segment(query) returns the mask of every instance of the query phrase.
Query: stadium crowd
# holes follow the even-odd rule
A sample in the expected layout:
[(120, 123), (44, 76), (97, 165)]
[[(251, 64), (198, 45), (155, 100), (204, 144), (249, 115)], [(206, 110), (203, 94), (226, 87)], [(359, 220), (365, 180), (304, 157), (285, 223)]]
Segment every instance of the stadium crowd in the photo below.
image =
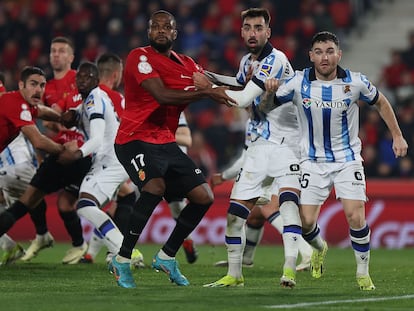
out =
[[(147, 44), (147, 19), (151, 12), (164, 8), (176, 16), (180, 34), (174, 49), (191, 56), (206, 69), (224, 74), (235, 75), (240, 58), (245, 52), (240, 41), (240, 13), (244, 8), (260, 6), (267, 8), (271, 14), (272, 37), (270, 41), (276, 47), (286, 53), (294, 68), (298, 70), (310, 65), (308, 58), (308, 43), (315, 32), (322, 30), (333, 31), (340, 36), (342, 47), (346, 48), (347, 34), (374, 5), (372, 0), (357, 1), (353, 0), (252, 0), (248, 1), (230, 0), (190, 0), (186, 1), (172, 0), (30, 0), (6, 1), (0, 2), (0, 71), (4, 72), (6, 79), (6, 88), (11, 90), (16, 87), (20, 71), (26, 65), (40, 66), (50, 77), (52, 73), (49, 63), (49, 43), (53, 37), (61, 35), (70, 37), (76, 45), (74, 68), (83, 60), (93, 61), (105, 51), (116, 53), (124, 59), (129, 51), (133, 48)], [(204, 100), (190, 106), (186, 112), (193, 135), (193, 144), (188, 153), (207, 175), (226, 167), (242, 148), (246, 117), (242, 111), (214, 104), (209, 100)], [(361, 136), (364, 146), (365, 169), (368, 177), (411, 177), (414, 170), (414, 152), (410, 148), (408, 157), (395, 159), (391, 147), (391, 140), (385, 126), (376, 112), (364, 106), (361, 111)], [(409, 35), (410, 47), (402, 51), (394, 50), (376, 84), (390, 95), (404, 134), (410, 146), (414, 143), (414, 32)]]

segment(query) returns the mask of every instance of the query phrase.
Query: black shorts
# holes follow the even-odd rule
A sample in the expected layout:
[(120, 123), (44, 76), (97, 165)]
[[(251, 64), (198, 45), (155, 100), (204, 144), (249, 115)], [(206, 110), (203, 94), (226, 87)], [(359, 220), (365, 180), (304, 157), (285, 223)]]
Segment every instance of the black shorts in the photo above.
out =
[(133, 141), (126, 144), (115, 144), (115, 152), (121, 164), (123, 165), (131, 179), (138, 187), (140, 191), (147, 181), (154, 178), (163, 178), (166, 184), (166, 190), (164, 197), (167, 201), (173, 198), (184, 198), (194, 188), (206, 182), (205, 177), (202, 172), (194, 163), (179, 147), (176, 143), (158, 144), (153, 144), (140, 141)]
[(79, 194), (79, 188), (85, 175), (89, 172), (92, 162), (91, 157), (86, 157), (78, 160), (67, 165), (64, 165), (57, 163), (57, 156), (53, 155), (46, 157), (37, 170), (30, 183), (33, 186), (47, 194), (55, 192), (59, 190), (64, 189), (77, 197)]

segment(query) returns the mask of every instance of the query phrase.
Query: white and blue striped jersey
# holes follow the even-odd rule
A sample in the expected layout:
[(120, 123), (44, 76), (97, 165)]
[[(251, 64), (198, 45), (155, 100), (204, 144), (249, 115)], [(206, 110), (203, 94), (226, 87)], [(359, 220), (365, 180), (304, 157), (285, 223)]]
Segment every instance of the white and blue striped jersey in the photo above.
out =
[[(291, 103), (286, 105), (282, 105), (265, 114), (257, 108), (260, 102), (260, 96), (255, 98), (252, 107), (250, 130), (252, 142), (260, 137), (266, 140), (279, 144), (285, 139), (298, 141), (298, 125), (296, 111), (296, 107)], [(251, 80), (262, 89), (265, 91), (264, 81), (269, 78), (276, 78), (280, 80), (288, 79), (294, 75), (294, 71), (289, 61), (284, 53), (276, 49), (268, 42), (264, 47), (262, 52), (256, 61), (251, 61), (251, 53), (247, 54), (241, 59), (239, 70), (236, 77), (238, 83), (244, 85), (248, 82), (246, 76), (249, 71), (249, 68), (253, 68), (253, 71)]]
[(317, 162), (345, 162), (358, 160), (362, 161), (361, 153), (361, 142), (358, 136), (359, 130), (359, 111), (358, 100), (363, 101), (371, 105), (376, 102), (379, 94), (377, 88), (361, 73), (345, 70), (338, 66), (337, 78), (331, 81), (322, 81), (316, 79), (314, 68), (308, 68), (302, 71), (297, 71), (294, 77), (281, 85), (276, 93), (276, 104), (281, 103), (292, 102), (297, 106), (301, 138), (301, 159)]
[(90, 92), (90, 93), (80, 106), (80, 124), (79, 128), (85, 136), (85, 145), (90, 138), (91, 128), (90, 120), (97, 118), (102, 118), (105, 122), (105, 128), (100, 130), (104, 130), (104, 137), (103, 142), (93, 154), (94, 161), (99, 161), (105, 158), (111, 158), (118, 161), (114, 150), (114, 143), (119, 125), (119, 121), (114, 109), (113, 105), (108, 95), (101, 88), (97, 87)]
[(20, 133), (0, 154), (0, 168), (4, 168), (8, 166), (13, 166), (19, 164), (25, 163), (26, 162), (31, 163), (34, 167), (38, 167), (38, 163), (34, 149), (32, 145), (24, 135), (20, 131)]

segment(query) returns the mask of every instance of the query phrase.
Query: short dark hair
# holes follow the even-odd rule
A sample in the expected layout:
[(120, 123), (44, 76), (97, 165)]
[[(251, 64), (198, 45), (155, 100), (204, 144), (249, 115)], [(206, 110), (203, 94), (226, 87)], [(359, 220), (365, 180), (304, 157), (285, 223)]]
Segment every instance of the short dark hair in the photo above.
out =
[(98, 66), (99, 75), (102, 77), (112, 73), (116, 70), (120, 70), (119, 69), (122, 64), (122, 61), (120, 57), (116, 54), (115, 53), (107, 52), (108, 53), (104, 53), (98, 57), (96, 61), (96, 65)]
[(161, 14), (165, 14), (169, 16), (170, 16), (170, 17), (173, 22), (173, 24), (176, 28), (176, 20), (174, 16), (174, 15), (169, 12), (165, 10), (158, 10), (154, 12), (151, 15), (148, 23), (150, 23), (152, 19), (153, 19), (155, 15)]
[(63, 43), (68, 44), (70, 48), (71, 48), (74, 53), (75, 49), (73, 41), (67, 37), (62, 36), (58, 36), (54, 38), (53, 38), (51, 42), (51, 44), (56, 43)]
[(335, 43), (336, 46), (339, 47), (339, 41), (336, 35), (335, 34), (328, 31), (323, 31), (316, 33), (313, 37), (311, 43), (311, 50), (312, 48), (316, 42), (326, 42), (330, 41), (334, 43)]
[(99, 73), (97, 65), (95, 63), (88, 61), (84, 61), (86, 62), (81, 63), (78, 68), (78, 71), (82, 69), (86, 69), (90, 71), (98, 80), (99, 78)]
[(246, 18), (263, 17), (267, 26), (269, 26), (271, 18), (268, 10), (264, 8), (249, 8), (249, 9), (242, 11), (241, 14), (242, 21), (244, 21)]
[(38, 67), (31, 66), (27, 66), (23, 68), (20, 75), (20, 80), (26, 83), (26, 82), (29, 77), (30, 76), (35, 74), (40, 75), (46, 77), (45, 72), (41, 69)]

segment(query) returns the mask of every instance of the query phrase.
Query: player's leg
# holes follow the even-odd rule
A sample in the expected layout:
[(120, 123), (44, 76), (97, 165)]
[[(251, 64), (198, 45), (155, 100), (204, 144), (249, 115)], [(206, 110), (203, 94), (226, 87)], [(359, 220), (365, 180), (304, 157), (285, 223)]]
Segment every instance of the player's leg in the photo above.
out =
[(283, 231), (282, 235), (285, 261), (283, 267), (283, 274), (280, 280), (280, 284), (285, 287), (293, 287), (297, 284), (295, 280), (296, 274), (296, 262), (298, 257), (299, 249), (298, 241), (302, 233), (302, 225), (299, 212), (300, 182), (299, 184), (300, 174), (299, 159), (293, 148), (287, 145), (281, 145), (271, 154), (272, 158), (271, 161), (272, 165), (269, 169), (269, 175), (276, 177), (273, 183), (277, 183), (279, 190), (279, 209), (283, 224)]
[[(300, 210), (302, 225), (303, 237), (314, 249), (311, 258), (311, 266), (310, 268), (312, 277), (316, 278), (320, 278), (324, 271), (324, 261), (327, 253), (328, 247), (326, 242), (321, 235), (319, 226), (317, 222), (321, 206), (329, 195), (333, 184), (333, 176), (335, 173), (335, 169), (326, 167), (323, 164), (306, 161), (301, 164), (302, 175), (301, 180), (302, 191), (301, 189), (301, 206)], [(321, 172), (325, 172), (328, 168), (334, 171), (330, 174), (326, 174), (322, 175)]]
[(365, 220), (365, 211), (364, 202), (359, 200), (341, 199), (350, 228), (350, 235), (351, 243), (354, 253), (357, 266), (356, 275), (357, 283), (361, 290), (374, 290), (375, 288), (369, 274), (370, 252), (370, 229)]
[(187, 197), (188, 203), (177, 217), (175, 226), (166, 242), (158, 253), (154, 258), (152, 266), (157, 270), (162, 266), (168, 266), (168, 271), (170, 280), (178, 285), (188, 286), (190, 282), (183, 276), (179, 270), (175, 256), (184, 241), (198, 225), (213, 202), (214, 196), (212, 191), (201, 171), (187, 155), (182, 152), (178, 145), (173, 144), (168, 147), (168, 155), (169, 165), (168, 170), (169, 174), (165, 176), (166, 190), (164, 195), (167, 201), (172, 201), (173, 198)]
[[(0, 265), (5, 265), (13, 263), (24, 255), (24, 251), (23, 247), (14, 241), (11, 237), (4, 233), (0, 238), (0, 248), (3, 252), (3, 254), (0, 261)], [(7, 207), (6, 202), (3, 195), (3, 191), (0, 187), (0, 214), (5, 211)]]
[[(10, 174), (7, 169), (7, 165), (0, 170), (0, 214), (4, 212), (12, 202), (16, 200), (19, 195), (20, 191), (14, 191), (13, 183), (17, 182), (17, 179)], [(0, 248), (3, 252), (0, 263), (0, 265), (4, 265), (13, 263), (24, 255), (24, 250), (22, 246), (14, 241), (9, 235), (5, 234), (0, 236)]]
[[(30, 187), (43, 195), (43, 197), (47, 194), (55, 192), (63, 188), (68, 185), (75, 184), (79, 185), (81, 180), (90, 166), (90, 159), (81, 159), (69, 165), (62, 165), (57, 162), (57, 156), (49, 156), (43, 161), (34, 175), (30, 182)], [(36, 237), (32, 242), (25, 255), (22, 259), (29, 260), (36, 256), (39, 251), (47, 247), (52, 246), (54, 241), (52, 236), (47, 230), (45, 210), (46, 212), (45, 204), (41, 203), (40, 208), (30, 209), (32, 219), (35, 224), (37, 233)], [(67, 217), (62, 217), (66, 228), (72, 228), (72, 231), (67, 231), (71, 236), (75, 236), (75, 243), (80, 243), (81, 238), (83, 244), (82, 229), (79, 222), (77, 228), (75, 224), (78, 219), (76, 213), (71, 205), (72, 211), (69, 206)], [(59, 207), (59, 200), (58, 201), (58, 209)], [(28, 204), (34, 204), (33, 202)]]
[(66, 188), (59, 193), (58, 198), (58, 208), (60, 216), (64, 223), (66, 230), (69, 234), (71, 238), (72, 242), (72, 247), (66, 253), (62, 260), (62, 263), (67, 264), (75, 264), (79, 262), (87, 250), (88, 246), (83, 237), (83, 231), (80, 219), (77, 213), (76, 209), (76, 205), (78, 190), (78, 186), (73, 188)]
[(335, 187), (337, 198), (341, 198), (346, 218), (350, 228), (350, 238), (357, 265), (356, 274), (357, 283), (361, 290), (374, 290), (375, 287), (369, 274), (370, 250), (370, 229), (366, 221), (365, 214), (366, 188), (365, 178), (362, 163), (347, 163), (335, 179)]
[(263, 191), (262, 184), (268, 174), (267, 173), (269, 161), (269, 155), (273, 149), (273, 144), (261, 143), (257, 143), (250, 146), (246, 151), (243, 166), (234, 184), (230, 198), (230, 205), (227, 212), (227, 223), (225, 237), (225, 245), (227, 249), (228, 261), (228, 271), (226, 276), (215, 282), (204, 285), (206, 287), (215, 287), (244, 286), (244, 279), (242, 273), (242, 259), (245, 246), (245, 226), (247, 219), (257, 200)]
[[(245, 230), (246, 234), (246, 242), (243, 253), (242, 260), (242, 266), (249, 268), (253, 267), (254, 258), (256, 249), (262, 238), (264, 230), (264, 224), (266, 220), (262, 215), (261, 211), (261, 207), (256, 204), (249, 215), (246, 221), (246, 226)], [(228, 267), (228, 260), (222, 260), (215, 263), (214, 266), (219, 267)]]
[(110, 253), (117, 254), (122, 244), (123, 236), (119, 229), (108, 214), (101, 210), (105, 203), (109, 202), (115, 194), (119, 187), (128, 177), (119, 163), (114, 161), (114, 163), (110, 163), (106, 162), (106, 167), (99, 163), (95, 163), (81, 184), (79, 198), (77, 204), (77, 212), (79, 216), (83, 217), (93, 224), (104, 238), (103, 240)]
[[(123, 235), (125, 235), (125, 233), (128, 228), (129, 221), (132, 213), (133, 206), (136, 200), (136, 195), (135, 191), (132, 187), (128, 182), (124, 182), (120, 187), (117, 194), (117, 201), (112, 201), (108, 204), (109, 206), (106, 211), (107, 215), (112, 219)], [(92, 235), (89, 241), (89, 244), (87, 252), (81, 260), (82, 263), (93, 263), (96, 257), (101, 249), (103, 245), (103, 237), (97, 228), (94, 228)], [(107, 262), (111, 260), (111, 255), (112, 254), (108, 253)], [(142, 267), (142, 263), (139, 263), (139, 266)]]
[[(184, 241), (182, 246), (185, 253), (186, 257), (188, 263), (193, 263), (197, 260), (198, 256), (198, 253), (193, 240), (190, 234)], [(170, 208), (171, 214), (174, 219), (177, 220), (181, 212), (185, 207), (187, 203), (186, 199), (182, 198), (181, 199), (177, 198), (175, 198), (168, 202), (168, 204)]]
[[(7, 210), (0, 214), (0, 235), (6, 233), (14, 224), (17, 220), (21, 218), (29, 212), (29, 210), (34, 208), (40, 204), (45, 196), (45, 192), (35, 187), (28, 184), (34, 173), (35, 169), (33, 165), (21, 164), (21, 167), (17, 165), (13, 168), (13, 172), (10, 172), (2, 178), (9, 178), (3, 188), (6, 201), (8, 208)], [(15, 174), (18, 170), (19, 175)], [(30, 246), (28, 250), (30, 252)], [(22, 176), (18, 178), (17, 176)]]
[(243, 267), (253, 267), (254, 258), (257, 247), (261, 240), (263, 236), (264, 228), (264, 224), (266, 220), (263, 216), (261, 212), (261, 206), (258, 204), (256, 204), (249, 215), (247, 219), (246, 226), (246, 244), (244, 249), (242, 261)]
[[(278, 197), (277, 195), (272, 195), (269, 203), (261, 207), (261, 211), (263, 215), (270, 224), (282, 235), (283, 233), (283, 223), (281, 215), (280, 217)], [(310, 266), (310, 260), (313, 250), (311, 246), (306, 242), (302, 236), (298, 236), (298, 249), (301, 259), (301, 260), (296, 266), (296, 271), (309, 270)]]
[[(127, 229), (125, 233), (121, 248), (117, 256), (113, 257), (111, 262), (117, 282), (119, 286), (128, 288), (136, 286), (130, 269), (131, 255), (139, 237), (156, 207), (163, 198), (165, 190), (165, 183), (162, 177), (166, 168), (164, 159), (154, 159), (153, 154), (162, 154), (163, 150), (159, 150), (165, 145), (159, 146), (138, 141), (134, 141), (127, 144), (121, 145), (115, 145), (115, 151), (118, 158), (131, 179), (138, 188), (140, 192), (140, 196), (134, 205)], [(137, 154), (142, 155), (139, 162), (136, 158)]]

